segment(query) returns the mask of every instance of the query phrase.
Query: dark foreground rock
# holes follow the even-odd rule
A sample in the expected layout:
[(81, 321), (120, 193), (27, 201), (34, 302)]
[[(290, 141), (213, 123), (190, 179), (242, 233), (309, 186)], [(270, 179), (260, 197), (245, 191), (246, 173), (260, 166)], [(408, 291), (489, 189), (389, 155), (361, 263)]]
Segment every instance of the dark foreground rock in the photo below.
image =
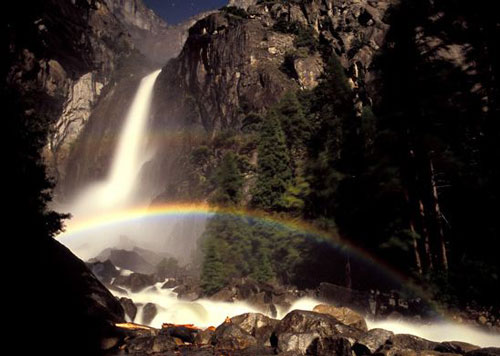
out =
[[(196, 338), (200, 330), (190, 325), (183, 325), (163, 324), (160, 334), (167, 335), (176, 338), (180, 339), (182, 342), (191, 344), (195, 343)], [(201, 344), (204, 342), (198, 342)]]
[(120, 302), (125, 312), (125, 314), (129, 317), (132, 322), (134, 321), (137, 314), (137, 307), (132, 300), (128, 298), (122, 297), (121, 299), (120, 297)]
[(480, 348), (479, 346), (473, 345), (468, 343), (455, 341), (451, 341), (449, 342), (442, 342), (435, 346), (434, 350), (440, 352), (445, 353), (462, 354), (462, 355), (468, 352), (476, 350)]
[(148, 275), (140, 273), (133, 273), (127, 276), (119, 276), (113, 281), (112, 286), (123, 287), (129, 289), (134, 293), (138, 292), (154, 285), (156, 281), (154, 275)]
[(496, 347), (491, 347), (487, 348), (477, 349), (466, 353), (465, 355), (468, 356), (500, 356), (500, 348)]
[(37, 267), (37, 272), (40, 276), (40, 289), (36, 291), (40, 296), (36, 308), (42, 309), (40, 319), (33, 319), (33, 323), (40, 323), (31, 334), (30, 339), (39, 350), (50, 350), (50, 354), (92, 355), (104, 348), (114, 347), (120, 341), (120, 334), (113, 324), (124, 322), (124, 310), (120, 303), (91, 272), (84, 262), (79, 259), (60, 243), (52, 239), (48, 239), (41, 246), (38, 252), (44, 258)]
[(221, 348), (226, 349), (233, 349), (240, 350), (248, 348), (252, 346), (257, 346), (258, 342), (257, 339), (240, 327), (230, 322), (228, 322), (221, 325), (216, 329), (211, 341), (212, 344)]
[(161, 330), (139, 326), (126, 330), (126, 336), (107, 355), (144, 355), (239, 356), (265, 356), (269, 355), (294, 356), (304, 355), (321, 356), (361, 356), (365, 355), (388, 356), (450, 356), (460, 354), (466, 356), (500, 356), (500, 348), (488, 348), (480, 349), (476, 346), (456, 341), (438, 343), (415, 336), (404, 334), (397, 334), (381, 329), (363, 331), (344, 324), (330, 315), (307, 311), (295, 310), (289, 313), (281, 320), (276, 320), (257, 313), (247, 313), (228, 319), (216, 328), (211, 327), (203, 331), (191, 325), (182, 325), (164, 324)]
[(394, 334), (393, 332), (382, 329), (377, 328), (368, 331), (361, 336), (356, 342), (353, 346), (353, 350), (354, 350), (357, 356), (370, 355), (374, 353), (384, 345)]
[(276, 327), (279, 323), (279, 320), (273, 319), (259, 313), (248, 313), (231, 318), (231, 322), (239, 327), (258, 340), (258, 342), (266, 346), (271, 346), (271, 337)]
[(106, 260), (103, 262), (98, 261), (91, 263), (87, 263), (87, 265), (96, 277), (103, 283), (107, 285), (111, 283), (113, 279), (119, 276), (120, 274), (119, 270), (115, 266), (110, 260)]
[(144, 307), (143, 309), (142, 322), (147, 325), (151, 324), (158, 312), (158, 307), (153, 303), (147, 303)]

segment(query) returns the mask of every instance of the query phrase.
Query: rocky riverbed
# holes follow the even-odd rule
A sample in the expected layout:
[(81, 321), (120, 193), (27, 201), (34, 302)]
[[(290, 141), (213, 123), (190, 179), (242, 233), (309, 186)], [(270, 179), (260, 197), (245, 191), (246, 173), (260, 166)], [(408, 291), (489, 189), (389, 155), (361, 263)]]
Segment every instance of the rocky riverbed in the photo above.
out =
[(390, 331), (377, 328), (368, 330), (366, 323), (360, 315), (349, 309), (324, 305), (313, 311), (293, 310), (280, 320), (271, 318), (259, 313), (248, 313), (228, 318), (220, 326), (201, 329), (191, 325), (182, 325), (164, 324), (161, 329), (152, 328), (130, 323), (117, 324), (117, 336), (103, 340), (103, 347), (108, 349), (107, 355), (244, 355), (250, 356), (279, 355), (320, 355), (359, 356), (368, 355), (403, 356), (444, 355), (489, 356), (500, 356), (500, 348), (491, 347), (484, 348), (471, 344), (457, 341), (435, 342), (407, 334), (396, 334)]

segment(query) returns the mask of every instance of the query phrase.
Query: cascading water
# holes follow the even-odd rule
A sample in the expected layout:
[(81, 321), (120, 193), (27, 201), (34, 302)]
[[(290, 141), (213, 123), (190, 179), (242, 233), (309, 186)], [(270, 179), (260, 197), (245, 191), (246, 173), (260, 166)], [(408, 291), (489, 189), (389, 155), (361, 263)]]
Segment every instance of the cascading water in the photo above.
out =
[[(155, 81), (162, 70), (158, 70), (142, 78), (125, 120), (113, 158), (111, 167), (108, 176), (105, 181), (95, 183), (83, 190), (69, 206), (64, 208), (72, 214), (73, 218), (68, 224), (69, 229), (74, 222), (93, 218), (103, 214), (110, 214), (121, 211), (138, 203), (134, 191), (137, 185), (137, 181), (142, 165), (150, 159), (151, 155), (146, 148), (147, 126)], [(114, 243), (108, 238), (106, 242), (108, 246), (103, 245), (104, 239), (97, 241), (90, 241), (91, 236), (85, 238), (79, 237), (64, 239), (63, 242), (75, 253), (84, 259), (93, 257), (105, 247), (108, 247)], [(120, 235), (131, 230), (121, 231), (100, 231), (99, 235)]]
[(82, 193), (76, 200), (72, 213), (76, 214), (90, 214), (94, 215), (101, 210), (116, 210), (131, 203), (132, 195), (141, 166), (148, 160), (144, 139), (153, 91), (154, 84), (161, 70), (157, 70), (142, 79), (125, 121), (113, 159), (110, 173), (105, 181), (92, 186)]

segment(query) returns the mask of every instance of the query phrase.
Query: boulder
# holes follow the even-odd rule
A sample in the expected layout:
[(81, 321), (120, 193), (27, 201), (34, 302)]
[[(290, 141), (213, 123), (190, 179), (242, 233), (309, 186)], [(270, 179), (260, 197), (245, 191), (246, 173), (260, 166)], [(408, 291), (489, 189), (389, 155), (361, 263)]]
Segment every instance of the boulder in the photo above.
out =
[(144, 306), (143, 310), (142, 319), (142, 323), (148, 325), (153, 321), (157, 314), (158, 310), (156, 304), (152, 303), (148, 303)]
[(147, 335), (142, 336), (134, 337), (127, 340), (125, 345), (125, 349), (128, 354), (138, 354), (142, 355), (154, 353), (160, 353), (169, 351), (174, 350), (177, 346), (173, 338), (166, 335), (159, 335), (155, 336)]
[(232, 324), (237, 325), (245, 331), (257, 339), (259, 343), (267, 346), (271, 346), (270, 339), (273, 332), (275, 328), (278, 324), (280, 320), (272, 319), (262, 314), (258, 313), (248, 313), (231, 318)]
[(233, 302), (236, 296), (236, 292), (234, 288), (230, 287), (225, 287), (220, 290), (214, 294), (210, 296), (210, 299), (214, 301), (225, 302)]
[(388, 340), (387, 344), (391, 345), (391, 347), (396, 349), (403, 350), (407, 349), (417, 351), (432, 350), (436, 347), (438, 343), (418, 337), (413, 335), (405, 334), (395, 334)]
[(155, 272), (155, 267), (150, 263), (140, 254), (140, 250), (128, 251), (130, 250), (118, 249), (111, 248), (103, 251), (95, 259), (100, 261), (109, 260), (116, 266), (125, 269), (140, 273), (146, 274), (150, 274)]
[(440, 353), (434, 350), (438, 343), (427, 340), (413, 335), (403, 334), (396, 334), (391, 337), (387, 340), (386, 344), (381, 347), (377, 352), (377, 354), (388, 356), (409, 356), (418, 355), (423, 352), (423, 354), (428, 355), (439, 355)]
[(211, 327), (204, 330), (198, 332), (196, 335), (194, 342), (197, 345), (207, 345), (211, 343), (211, 340), (215, 332), (214, 328)]
[(154, 276), (140, 273), (133, 273), (127, 276), (119, 276), (113, 281), (112, 286), (119, 286), (123, 287), (128, 288), (134, 293), (139, 292), (142, 290), (155, 284), (155, 280)]
[(278, 352), (293, 353), (300, 355), (306, 354), (307, 349), (312, 345), (314, 341), (320, 338), (320, 334), (313, 332), (305, 332), (303, 333), (282, 333), (278, 338), (277, 345)]
[(101, 261), (91, 263), (87, 263), (87, 265), (94, 274), (102, 283), (106, 284), (110, 284), (113, 279), (119, 276), (120, 272), (113, 264), (110, 260), (107, 260), (103, 262), (99, 262)]
[(177, 298), (182, 300), (189, 301), (193, 301), (199, 299), (201, 295), (202, 291), (198, 281), (190, 279), (186, 279), (183, 283), (174, 289), (173, 292), (177, 294)]
[(357, 340), (362, 334), (361, 330), (345, 325), (335, 318), (329, 315), (309, 311), (295, 310), (289, 313), (280, 321), (275, 330), (278, 340), (282, 334), (287, 333), (297, 334), (300, 333), (316, 333), (321, 337), (331, 337), (339, 334), (353, 341)]
[(372, 329), (367, 332), (360, 337), (353, 346), (353, 350), (357, 356), (370, 355), (374, 353), (384, 345), (394, 334), (393, 332), (386, 330), (376, 328), (378, 329)]
[(473, 345), (468, 343), (456, 341), (450, 341), (448, 342), (442, 342), (435, 346), (434, 350), (440, 352), (445, 353), (462, 354), (462, 355), (468, 352), (476, 350), (480, 348), (479, 346)]
[(185, 343), (195, 343), (196, 336), (201, 331), (193, 326), (182, 325), (164, 324), (161, 329), (160, 334), (167, 335), (181, 340)]
[(309, 346), (306, 351), (306, 355), (325, 356), (352, 356), (353, 352), (352, 351), (350, 342), (346, 338), (340, 337), (327, 337), (325, 338), (318, 338), (314, 340)]
[(346, 307), (337, 307), (325, 304), (321, 304), (314, 307), (313, 311), (320, 313), (327, 314), (332, 316), (344, 324), (354, 327), (363, 331), (368, 331), (366, 322), (362, 316), (356, 312)]
[(482, 348), (467, 352), (465, 355), (468, 356), (500, 356), (500, 348), (496, 347), (491, 347), (487, 348)]
[(131, 299), (125, 297), (121, 297), (123, 298), (120, 298), (120, 302), (124, 310), (126, 315), (130, 318), (130, 321), (134, 321), (137, 314), (137, 307)]
[(244, 330), (240, 327), (229, 322), (225, 322), (216, 329), (212, 338), (211, 343), (219, 348), (224, 349), (234, 349), (238, 350), (245, 349), (251, 346), (255, 346), (258, 344), (257, 339)]

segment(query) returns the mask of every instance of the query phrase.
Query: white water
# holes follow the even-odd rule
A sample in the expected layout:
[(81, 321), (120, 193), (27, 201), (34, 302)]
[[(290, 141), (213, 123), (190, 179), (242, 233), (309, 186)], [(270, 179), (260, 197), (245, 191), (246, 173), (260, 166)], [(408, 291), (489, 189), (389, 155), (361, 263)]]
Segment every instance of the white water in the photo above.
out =
[[(149, 197), (138, 197), (135, 193), (136, 187), (140, 185), (138, 181), (141, 168), (152, 157), (152, 152), (147, 150), (146, 143), (148, 122), (153, 93), (154, 84), (161, 70), (157, 70), (143, 78), (132, 101), (123, 125), (107, 178), (103, 181), (94, 183), (82, 190), (68, 206), (59, 207), (61, 211), (68, 211), (72, 214), (72, 218), (67, 224), (69, 230), (83, 221), (94, 219), (100, 216), (116, 214), (140, 203), (150, 204)], [(94, 257), (107, 247), (118, 247), (120, 238), (124, 236), (139, 236), (146, 233), (140, 223), (136, 223), (125, 226), (108, 226), (101, 229), (68, 236), (63, 235), (60, 240), (77, 255), (84, 260)]]
[(134, 198), (133, 194), (142, 165), (150, 158), (146, 149), (144, 139), (146, 132), (154, 84), (161, 70), (157, 70), (142, 79), (126, 118), (121, 132), (119, 141), (114, 154), (111, 168), (106, 180), (92, 185), (80, 193), (71, 207), (71, 213), (78, 219), (112, 211), (117, 211), (131, 205)]
[[(170, 289), (161, 289), (163, 282), (137, 293), (133, 293), (127, 290), (127, 294), (112, 292), (118, 297), (129, 297), (137, 304), (143, 304), (138, 309), (138, 313), (134, 322), (143, 323), (142, 314), (143, 306), (147, 303), (155, 303), (158, 308), (158, 313), (149, 326), (161, 328), (162, 323), (187, 324), (193, 324), (199, 327), (217, 326), (223, 323), (226, 317), (231, 317), (251, 312), (262, 312), (244, 302), (227, 303), (211, 301), (206, 299), (202, 299), (191, 302), (177, 299), (177, 294)], [(487, 333), (476, 328), (445, 321), (432, 323), (418, 323), (394, 320), (373, 321), (366, 317), (368, 329), (381, 328), (395, 332), (416, 335), (436, 342), (447, 341), (462, 341), (484, 347), (496, 346), (500, 348), (500, 336)], [(311, 310), (322, 302), (309, 298), (298, 299), (288, 310), (278, 310), (277, 319), (281, 319), (291, 310)]]

